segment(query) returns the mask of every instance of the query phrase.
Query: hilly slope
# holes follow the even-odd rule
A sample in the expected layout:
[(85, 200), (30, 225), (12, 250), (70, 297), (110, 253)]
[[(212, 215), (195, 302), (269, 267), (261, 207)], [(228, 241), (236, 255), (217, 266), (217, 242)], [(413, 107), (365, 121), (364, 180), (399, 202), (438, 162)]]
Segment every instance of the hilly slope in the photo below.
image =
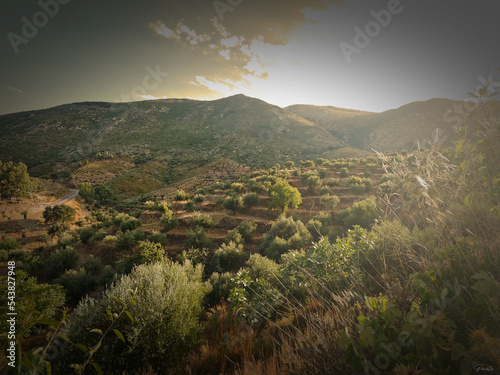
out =
[(380, 151), (411, 149), (420, 141), (434, 139), (437, 131), (438, 138), (448, 144), (457, 139), (455, 129), (458, 124), (457, 115), (464, 106), (462, 102), (445, 99), (431, 99), (431, 100), (411, 103), (398, 108), (379, 113), (343, 110), (332, 107), (306, 106), (299, 105), (287, 107), (287, 110), (317, 124), (334, 136), (342, 140), (351, 147), (367, 150), (373, 149)]
[(202, 163), (227, 158), (242, 163), (266, 166), (289, 159), (296, 160), (318, 157), (343, 146), (342, 142), (322, 127), (266, 102), (240, 95), (213, 101), (198, 101), (183, 99), (173, 99), (126, 103), (76, 103), (43, 110), (19, 113), (0, 116), (0, 159), (20, 160), (32, 165), (48, 162), (63, 161), (69, 162), (81, 160), (100, 152), (108, 152), (131, 158), (144, 160), (162, 158), (179, 163)]

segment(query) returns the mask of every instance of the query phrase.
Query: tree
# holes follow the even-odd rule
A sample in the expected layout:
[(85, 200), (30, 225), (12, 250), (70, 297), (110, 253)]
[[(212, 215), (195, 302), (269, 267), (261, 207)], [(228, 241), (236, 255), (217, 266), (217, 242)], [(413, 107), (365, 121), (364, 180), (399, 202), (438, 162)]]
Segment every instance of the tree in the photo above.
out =
[(61, 222), (70, 222), (75, 221), (76, 209), (62, 204), (62, 205), (49, 206), (44, 209), (43, 216), (46, 224), (49, 224)]
[(271, 209), (276, 208), (280, 209), (282, 213), (285, 213), (289, 205), (292, 205), (293, 208), (296, 208), (302, 203), (302, 199), (300, 193), (297, 188), (295, 188), (290, 185), (285, 181), (279, 181), (271, 188), (270, 193), (271, 197), (270, 202), (268, 208)]
[(307, 184), (309, 192), (313, 193), (314, 192), (319, 188), (321, 187), (322, 183), (319, 176), (310, 176), (307, 180)]
[(167, 232), (175, 228), (179, 225), (179, 221), (177, 217), (175, 216), (174, 215), (172, 211), (168, 210), (162, 216), (160, 220), (160, 224), (161, 223), (163, 227), (162, 231)]
[(294, 162), (292, 161), (286, 161), (285, 164), (284, 163), (286, 169), (292, 169), (294, 166)]
[(240, 195), (234, 194), (224, 199), (223, 203), (223, 207), (226, 209), (233, 211), (233, 214), (236, 215), (236, 213), (243, 205), (243, 200)]
[(116, 198), (114, 192), (110, 189), (107, 187), (103, 185), (96, 185), (94, 188), (94, 196), (97, 201), (101, 204), (105, 204), (104, 205), (113, 203), (113, 202)]
[(27, 171), (27, 167), (23, 162), (16, 163), (10, 162), (2, 163), (0, 160), (0, 197), (3, 199), (29, 197), (34, 192), (38, 192), (43, 190), (43, 186), (38, 179), (30, 177)]
[(78, 185), (79, 192), (79, 195), (88, 203), (93, 203), (94, 201), (94, 190), (92, 184), (89, 182), (84, 182)]
[(250, 207), (257, 206), (260, 202), (260, 198), (258, 194), (256, 193), (248, 193), (250, 194), (246, 194), (243, 198), (243, 201), (245, 206)]
[[(201, 265), (195, 267), (188, 261), (181, 265), (167, 260), (155, 263), (139, 265), (128, 275), (123, 276), (105, 291), (100, 299), (87, 298), (82, 301), (75, 310), (65, 333), (73, 341), (91, 348), (99, 341), (95, 328), (104, 333), (111, 323), (110, 316), (122, 305), (116, 300), (129, 301), (134, 290), (138, 291), (128, 309), (131, 319), (126, 316), (117, 319), (114, 327), (123, 335), (124, 339), (112, 333), (108, 335), (94, 355), (95, 362), (99, 364), (105, 374), (120, 373), (142, 373), (143, 366), (150, 365), (155, 373), (175, 373), (175, 369), (182, 363), (188, 353), (199, 345), (203, 327), (200, 320), (203, 311), (202, 304), (204, 296), (211, 288), (209, 283), (202, 281), (203, 269)], [(69, 346), (60, 352), (53, 364), (53, 373), (69, 373), (68, 366), (72, 363), (78, 363), (82, 357), (82, 352), (74, 346)]]

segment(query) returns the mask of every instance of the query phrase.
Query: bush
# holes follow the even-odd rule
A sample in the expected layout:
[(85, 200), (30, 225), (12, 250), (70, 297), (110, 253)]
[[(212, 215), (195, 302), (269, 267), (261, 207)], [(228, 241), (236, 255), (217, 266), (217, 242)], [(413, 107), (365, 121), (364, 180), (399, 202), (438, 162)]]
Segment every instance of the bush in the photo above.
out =
[(69, 226), (67, 223), (63, 222), (56, 222), (58, 223), (51, 224), (48, 229), (47, 232), (49, 235), (54, 236), (59, 236), (66, 231), (69, 230)]
[(243, 199), (238, 195), (233, 195), (229, 197), (228, 197), (223, 201), (223, 205), (225, 209), (233, 211), (233, 214), (236, 215), (236, 212), (242, 207), (243, 203)]
[(62, 285), (66, 291), (66, 297), (68, 304), (73, 305), (77, 304), (80, 299), (87, 294), (91, 292), (96, 288), (97, 284), (96, 280), (94, 276), (90, 274), (82, 268), (83, 269), (77, 270), (69, 270), (65, 272), (58, 278), (54, 280), (54, 283)]
[(248, 193), (250, 194), (246, 194), (243, 198), (243, 204), (247, 207), (253, 207), (259, 205), (260, 201), (260, 198), (258, 194), (256, 193)]
[(340, 171), (340, 177), (348, 177), (349, 175), (349, 171), (348, 169), (344, 167), (345, 168), (341, 168)]
[(155, 243), (157, 243), (163, 246), (166, 246), (168, 243), (167, 237), (164, 234), (156, 232), (154, 233), (153, 233), (148, 237), (148, 241)]
[(251, 279), (257, 279), (262, 278), (267, 281), (271, 284), (277, 286), (279, 282), (278, 279), (280, 275), (279, 265), (272, 260), (259, 254), (252, 254), (246, 263), (246, 269)]
[(236, 229), (241, 235), (243, 239), (245, 242), (249, 242), (252, 240), (253, 236), (254, 233), (257, 228), (257, 224), (254, 222), (245, 220), (240, 223)]
[(117, 239), (116, 246), (118, 250), (129, 250), (133, 248), (137, 242), (133, 232), (118, 232), (116, 237)]
[(243, 251), (243, 246), (240, 244), (235, 244), (233, 241), (228, 244), (224, 244), (217, 250), (215, 252), (209, 264), (209, 268), (212, 272), (216, 272), (220, 273), (227, 272), (236, 271), (242, 267), (248, 259), (249, 255)]
[(175, 228), (179, 225), (179, 221), (177, 217), (175, 216), (174, 215), (172, 211), (168, 211), (161, 216), (160, 222), (162, 225), (162, 229), (165, 233)]
[(321, 196), (320, 201), (321, 203), (326, 209), (331, 210), (335, 209), (338, 205), (340, 202), (340, 198), (337, 196), (328, 194), (326, 195)]
[(290, 250), (296, 250), (307, 247), (310, 243), (312, 238), (306, 227), (300, 220), (294, 221), (292, 217), (287, 218), (282, 215), (278, 220), (263, 237), (260, 249), (261, 253), (271, 259), (275, 260), (279, 260), (282, 254)]
[(70, 246), (76, 242), (78, 241), (79, 237), (75, 232), (67, 231), (59, 235), (57, 246), (61, 248), (65, 247)]
[(185, 192), (182, 190), (178, 190), (174, 196), (174, 200), (177, 201), (185, 201), (189, 200), (189, 195)]
[(307, 179), (307, 183), (308, 191), (312, 193), (313, 192), (314, 192), (321, 187), (322, 183), (319, 176), (311, 176)]
[(97, 231), (97, 229), (93, 227), (87, 227), (79, 229), (79, 233), (80, 241), (83, 243), (87, 243)]
[(214, 227), (214, 220), (210, 215), (204, 214), (197, 214), (193, 219), (193, 228), (200, 227), (207, 229)]
[(362, 227), (367, 228), (380, 216), (374, 197), (370, 197), (353, 203), (352, 207), (339, 213), (339, 219), (346, 227), (351, 228), (355, 225), (358, 225)]
[(204, 305), (208, 307), (213, 307), (217, 305), (222, 301), (227, 301), (229, 297), (232, 284), (232, 278), (233, 274), (229, 272), (221, 273), (215, 272), (210, 275), (209, 281), (212, 287), (211, 292), (207, 294), (205, 298)]
[(82, 265), (82, 266), (87, 273), (94, 276), (98, 276), (101, 272), (103, 268), (103, 265), (100, 259), (95, 257), (91, 255)]
[(327, 175), (327, 171), (323, 169), (322, 169), (320, 170), (319, 170), (318, 174), (320, 178), (320, 179), (324, 179)]
[(353, 184), (349, 186), (352, 193), (358, 195), (362, 194), (366, 192), (366, 186), (363, 184)]
[(204, 202), (205, 199), (203, 195), (197, 194), (193, 197), (193, 201), (197, 203), (201, 203)]
[(329, 195), (333, 194), (333, 190), (328, 187), (324, 187), (320, 189), (320, 195)]
[(333, 179), (329, 179), (326, 184), (328, 187), (332, 187), (341, 186), (341, 180), (336, 178), (331, 178)]
[(210, 249), (213, 247), (213, 243), (206, 235), (206, 230), (201, 227), (197, 227), (192, 231), (188, 230), (186, 234), (187, 238), (184, 244), (187, 248), (192, 248), (201, 249), (205, 248)]
[(1, 241), (0, 242), (0, 250), (4, 250), (8, 251), (18, 249), (23, 247), (22, 243), (12, 238), (6, 238), (5, 240)]
[(131, 231), (141, 226), (142, 224), (143, 223), (139, 220), (137, 219), (133, 219), (122, 222), (120, 225), (120, 229), (122, 232)]
[[(66, 333), (73, 342), (81, 343), (89, 348), (96, 344), (100, 336), (90, 330), (98, 329), (105, 333), (111, 323), (107, 311), (118, 312), (122, 306), (116, 299), (128, 302), (131, 298), (131, 291), (137, 290), (137, 294), (133, 298), (135, 303), (128, 303), (127, 308), (133, 319), (133, 323), (124, 313), (112, 327), (121, 332), (126, 339), (123, 343), (113, 332), (107, 336), (93, 358), (101, 367), (104, 373), (135, 373), (143, 368), (145, 363), (149, 364), (156, 373), (174, 372), (183, 361), (186, 355), (201, 343), (202, 326), (200, 322), (203, 298), (210, 290), (210, 283), (202, 283), (202, 267), (193, 267), (189, 262), (183, 265), (165, 260), (157, 263), (139, 266), (129, 275), (123, 276), (104, 292), (101, 300), (88, 298), (81, 302), (74, 312)], [(82, 362), (82, 352), (73, 346), (68, 346), (57, 358), (53, 366), (53, 373), (67, 373), (68, 364)]]
[(184, 204), (183, 209), (188, 212), (193, 212), (196, 208), (196, 206), (194, 202), (190, 200)]
[(233, 183), (231, 184), (231, 188), (234, 192), (239, 193), (241, 193), (242, 189), (243, 191), (244, 185), (241, 183)]
[(47, 266), (51, 271), (53, 277), (57, 277), (67, 270), (73, 269), (76, 265), (79, 259), (79, 255), (73, 247), (66, 247), (57, 250), (56, 252), (47, 259)]
[(140, 256), (140, 264), (152, 263), (157, 262), (162, 260), (165, 252), (161, 244), (148, 241), (139, 241), (138, 252)]
[(184, 263), (187, 259), (188, 260), (194, 265), (199, 264), (205, 264), (210, 251), (209, 249), (205, 248), (200, 249), (196, 248), (190, 248), (189, 250), (185, 251), (183, 251), (181, 256), (180, 257), (180, 261)]

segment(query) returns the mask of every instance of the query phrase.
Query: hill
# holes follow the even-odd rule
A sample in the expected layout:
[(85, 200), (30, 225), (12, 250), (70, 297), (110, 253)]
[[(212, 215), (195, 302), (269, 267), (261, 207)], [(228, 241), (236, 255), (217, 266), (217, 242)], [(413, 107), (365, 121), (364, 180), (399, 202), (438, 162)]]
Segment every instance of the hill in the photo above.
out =
[(259, 100), (240, 95), (213, 101), (198, 101), (183, 99), (173, 99), (126, 103), (76, 103), (38, 111), (26, 112), (0, 116), (0, 159), (22, 160), (30, 165), (59, 161), (78, 161), (94, 155), (98, 152), (107, 152), (134, 159), (152, 160), (165, 157), (172, 163), (205, 163), (226, 158), (242, 163), (267, 166), (290, 159), (297, 160), (321, 156), (326, 152), (340, 148), (344, 143), (315, 124), (280, 108)]
[(446, 99), (432, 99), (430, 100), (410, 103), (399, 108), (377, 113), (341, 109), (332, 107), (297, 105), (287, 107), (286, 110), (313, 122), (341, 140), (350, 147), (365, 150), (375, 149), (379, 151), (397, 151), (414, 148), (417, 142), (434, 139), (437, 134), (441, 141), (449, 145), (458, 138), (455, 131), (458, 123), (455, 110), (463, 108), (463, 102)]

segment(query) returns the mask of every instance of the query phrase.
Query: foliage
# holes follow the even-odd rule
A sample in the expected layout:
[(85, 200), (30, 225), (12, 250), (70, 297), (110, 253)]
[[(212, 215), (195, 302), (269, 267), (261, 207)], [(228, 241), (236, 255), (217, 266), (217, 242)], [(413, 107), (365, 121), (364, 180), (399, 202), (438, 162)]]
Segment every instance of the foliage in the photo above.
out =
[(236, 230), (240, 233), (242, 237), (245, 242), (251, 242), (254, 233), (257, 228), (257, 224), (254, 222), (246, 220), (244, 220), (237, 226)]
[(233, 194), (230, 196), (225, 198), (223, 202), (223, 207), (226, 209), (233, 211), (233, 214), (236, 215), (236, 213), (243, 205), (243, 200), (240, 195)]
[(162, 225), (162, 231), (167, 232), (175, 228), (179, 225), (179, 221), (177, 217), (174, 215), (172, 211), (168, 211), (163, 214), (160, 220), (160, 224)]
[(6, 238), (5, 240), (1, 241), (0, 242), (0, 250), (6, 250), (8, 251), (18, 249), (23, 247), (22, 243), (17, 240), (13, 238)]
[(60, 205), (48, 206), (44, 209), (43, 216), (46, 224), (50, 224), (62, 222), (70, 222), (75, 221), (76, 209), (62, 204)]
[(298, 189), (291, 186), (285, 181), (279, 181), (271, 188), (270, 192), (271, 198), (269, 204), (269, 209), (273, 209), (275, 208), (280, 209), (282, 213), (285, 213), (290, 204), (293, 208), (297, 208), (302, 202), (302, 199), (298, 190)]
[(311, 176), (307, 179), (307, 183), (308, 191), (312, 193), (314, 192), (322, 186), (322, 181), (321, 181), (319, 176)]
[(349, 175), (349, 170), (345, 167), (344, 167), (340, 169), (340, 173), (339, 176), (342, 177), (348, 177)]
[(214, 225), (214, 220), (212, 216), (205, 214), (197, 214), (193, 219), (193, 228), (200, 227), (207, 229), (212, 228)]
[(246, 207), (253, 207), (259, 205), (260, 201), (260, 198), (258, 194), (256, 193), (248, 193), (250, 194), (246, 194), (243, 198), (243, 202)]
[(92, 203), (95, 201), (94, 196), (94, 190), (92, 184), (89, 182), (83, 182), (78, 185), (79, 195), (88, 203)]
[(311, 234), (300, 220), (296, 221), (291, 217), (280, 216), (278, 220), (263, 237), (260, 249), (261, 253), (271, 259), (275, 260), (279, 260), (282, 254), (291, 250), (298, 250), (306, 247), (310, 244), (311, 238)]
[(186, 234), (186, 240), (184, 244), (187, 248), (192, 248), (201, 249), (205, 248), (210, 249), (213, 247), (213, 243), (206, 235), (206, 230), (201, 227), (197, 227), (192, 231), (188, 230)]
[(323, 206), (327, 209), (332, 210), (337, 207), (337, 206), (340, 202), (340, 198), (337, 196), (328, 194), (326, 195), (321, 196), (320, 201)]
[(66, 271), (72, 269), (76, 266), (79, 259), (79, 255), (73, 247), (67, 246), (69, 247), (61, 248), (59, 249), (48, 258), (46, 262), (47, 265), (50, 269), (52, 274), (56, 277)]
[(174, 200), (177, 201), (185, 201), (189, 200), (189, 195), (185, 192), (182, 190), (178, 190), (174, 196)]
[(149, 242), (157, 243), (163, 246), (165, 246), (169, 243), (168, 242), (166, 235), (162, 233), (154, 232), (147, 238)]
[(235, 271), (242, 267), (248, 259), (249, 255), (243, 251), (243, 246), (240, 244), (236, 244), (233, 242), (229, 242), (229, 244), (224, 244), (217, 250), (215, 252), (210, 262), (209, 269), (213, 272), (223, 273), (230, 271)]
[(370, 226), (380, 215), (376, 202), (374, 197), (368, 197), (368, 198), (354, 202), (351, 207), (339, 213), (339, 219), (346, 227), (351, 228), (356, 225), (366, 228)]
[[(201, 329), (199, 318), (202, 311), (202, 302), (205, 295), (210, 289), (210, 284), (202, 282), (202, 266), (194, 267), (188, 262), (183, 265), (166, 260), (161, 262), (138, 266), (130, 275), (124, 276), (107, 289), (100, 301), (90, 298), (83, 300), (74, 312), (66, 333), (69, 339), (89, 348), (93, 346), (99, 337), (99, 332), (105, 332), (110, 322), (109, 317), (114, 315), (110, 312), (119, 310), (123, 302), (130, 299), (130, 291), (137, 291), (133, 298), (135, 302), (129, 305), (130, 318), (115, 318), (113, 327), (122, 334), (110, 335), (100, 342), (100, 347), (93, 357), (105, 373), (139, 371), (146, 362), (158, 373), (176, 369), (188, 352), (199, 345)], [(71, 347), (62, 352), (57, 358), (56, 368), (63, 374), (69, 364), (77, 362), (80, 355), (77, 350)]]
[(147, 241), (140, 241), (138, 244), (138, 252), (140, 256), (140, 264), (152, 263), (160, 261), (163, 259), (165, 252), (161, 244), (153, 242)]
[(11, 161), (3, 163), (0, 159), (0, 199), (6, 199), (28, 197), (32, 194), (38, 192), (43, 191), (44, 187), (38, 179), (30, 177), (27, 171), (27, 167), (23, 162), (15, 163)]

